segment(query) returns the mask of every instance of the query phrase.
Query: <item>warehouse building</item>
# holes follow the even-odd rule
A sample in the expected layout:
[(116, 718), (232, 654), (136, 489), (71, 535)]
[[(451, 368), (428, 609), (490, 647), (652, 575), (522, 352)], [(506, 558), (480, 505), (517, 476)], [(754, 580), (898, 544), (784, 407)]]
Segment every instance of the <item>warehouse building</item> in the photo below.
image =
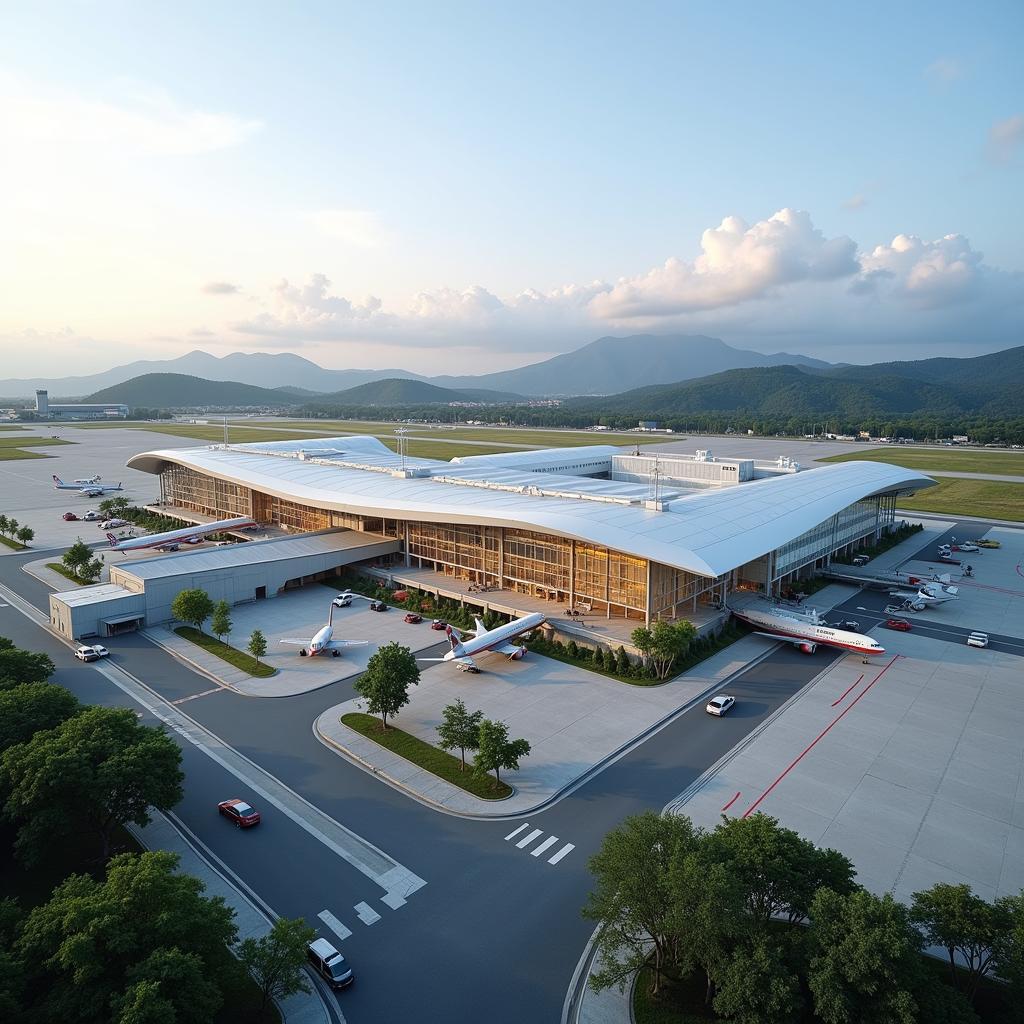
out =
[[(395, 550), (384, 559), (401, 579), (401, 570), (425, 570), (476, 587), (507, 591), (572, 607), (582, 604), (602, 615), (646, 621), (690, 615), (702, 605), (721, 607), (732, 589), (745, 589), (770, 594), (826, 563), (835, 555), (874, 541), (893, 525), (897, 497), (934, 484), (930, 478), (900, 467), (870, 462), (852, 462), (801, 472), (790, 466), (777, 475), (710, 487), (705, 479), (675, 483), (606, 479), (593, 472), (611, 474), (616, 451), (609, 446), (463, 458), (448, 462), (397, 455), (373, 437), (358, 436), (153, 451), (134, 456), (127, 465), (160, 477), (161, 511), (180, 516), (252, 516), (256, 521), (295, 531), (343, 529), (391, 539)], [(726, 460), (712, 465), (741, 465), (750, 460)]]
[(49, 402), (48, 391), (43, 388), (35, 391), (35, 414), (37, 419), (70, 421), (79, 420), (103, 420), (126, 419), (129, 413), (127, 405), (119, 403), (85, 404), (54, 404)]

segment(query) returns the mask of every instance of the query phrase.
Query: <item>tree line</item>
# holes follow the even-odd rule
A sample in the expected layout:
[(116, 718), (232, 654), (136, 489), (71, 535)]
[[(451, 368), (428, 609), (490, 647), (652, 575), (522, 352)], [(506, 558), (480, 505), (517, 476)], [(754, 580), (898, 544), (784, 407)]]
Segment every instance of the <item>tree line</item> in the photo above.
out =
[(263, 1003), (304, 990), (305, 946), (315, 933), (301, 921), (279, 920), (268, 934), (239, 943), (233, 910), (219, 897), (205, 896), (202, 881), (177, 871), (178, 857), (167, 852), (123, 853), (125, 825), (148, 825), (153, 811), (169, 811), (184, 795), (180, 748), (162, 727), (144, 726), (130, 709), (84, 705), (65, 687), (48, 682), (55, 669), (48, 655), (19, 649), (8, 639), (0, 636), (0, 805), (15, 857), (24, 870), (44, 870), (55, 856), (67, 859), (67, 851), (81, 849), (81, 872), (72, 873), (33, 906), (11, 898), (0, 899), (0, 1018), (15, 1024), (60, 1021), (75, 1024), (208, 1024), (249, 973), (255, 980)]
[[(649, 996), (656, 1001), (679, 987), (700, 985), (706, 1013), (741, 1024), (784, 1024), (813, 1019), (829, 1024), (968, 1024), (980, 1020), (974, 1007), (983, 986), (997, 976), (1006, 982), (1004, 1004), (1019, 1013), (1024, 1004), (1024, 893), (988, 902), (964, 885), (937, 884), (914, 895), (910, 908), (888, 895), (878, 896), (856, 884), (854, 865), (840, 851), (819, 848), (765, 814), (723, 820), (711, 831), (698, 828), (685, 816), (646, 813), (630, 818), (608, 835), (589, 865), (595, 882), (583, 915), (601, 925), (590, 984), (596, 990), (624, 984), (642, 969), (649, 969)], [(937, 971), (938, 962), (923, 955), (926, 946), (942, 948), (948, 960), (944, 976)]]

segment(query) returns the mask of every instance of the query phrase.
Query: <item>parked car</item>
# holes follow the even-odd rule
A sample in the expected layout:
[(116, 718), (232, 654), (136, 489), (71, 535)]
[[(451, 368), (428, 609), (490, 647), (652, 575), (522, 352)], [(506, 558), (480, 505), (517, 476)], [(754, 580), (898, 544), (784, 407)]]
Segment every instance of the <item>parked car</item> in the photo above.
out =
[(976, 542), (978, 547), (981, 548), (997, 549), (1001, 547), (1001, 542), (998, 540), (985, 538), (987, 539), (981, 539)]
[(99, 658), (108, 657), (110, 653), (106, 647), (100, 644), (92, 644), (94, 645), (89, 645)]
[(104, 517), (100, 512), (93, 510), (87, 510), (80, 518), (84, 521), (91, 522), (102, 521)]
[(442, 631), (447, 629), (448, 623), (443, 620), (438, 619), (434, 619), (431, 624), (431, 630)]
[(423, 620), (420, 614), (413, 612), (408, 612), (404, 617), (404, 622), (410, 624), (420, 624)]
[(183, 542), (190, 545), (195, 545), (203, 543), (205, 538), (201, 536), (191, 536), (193, 537), (184, 538)]
[(371, 601), (369, 606), (370, 610), (377, 612), (386, 612), (389, 610), (389, 606), (385, 602), (378, 600)]
[(978, 545), (971, 542), (960, 542), (962, 543), (952, 545), (952, 550), (966, 553), (970, 553), (979, 551)]
[(734, 696), (721, 694), (713, 697), (706, 706), (706, 713), (720, 717), (732, 708), (736, 701)]
[(831, 628), (856, 632), (860, 632), (860, 623), (854, 620), (847, 620), (843, 621), (838, 621), (828, 624)]
[(345, 591), (347, 592), (339, 593), (332, 601), (332, 605), (339, 608), (352, 606), (353, 600), (353, 596), (351, 592)]
[(175, 552), (179, 550), (179, 544), (175, 542), (157, 545), (155, 549), (160, 552)]
[(79, 519), (78, 515), (73, 512), (69, 511), (63, 514), (63, 520), (71, 522), (72, 521), (78, 521)]
[(852, 564), (859, 567), (865, 565), (870, 561), (870, 557), (866, 555), (856, 555), (852, 560)]
[(980, 632), (971, 632), (966, 639), (966, 644), (973, 647), (984, 648), (988, 646), (989, 642), (989, 638), (987, 634)]
[(912, 627), (911, 623), (908, 620), (900, 618), (888, 618), (885, 623), (886, 628), (899, 631), (911, 631)]
[(458, 670), (472, 674), (477, 674), (481, 671), (473, 662), (457, 660), (454, 663)]
[(312, 967), (327, 983), (331, 988), (336, 989), (344, 988), (352, 984), (354, 977), (353, 972), (342, 954), (326, 938), (319, 938), (308, 944), (307, 949), (307, 957)]
[(75, 657), (84, 662), (89, 662), (97, 660), (100, 656), (91, 645), (80, 645), (75, 651)]
[(236, 798), (224, 801), (218, 804), (218, 810), (220, 814), (226, 817), (238, 828), (245, 828), (255, 826), (261, 822), (261, 814), (245, 801)]
[(100, 522), (99, 528), (105, 530), (111, 530), (123, 527), (129, 525), (127, 521), (119, 518), (113, 518)]

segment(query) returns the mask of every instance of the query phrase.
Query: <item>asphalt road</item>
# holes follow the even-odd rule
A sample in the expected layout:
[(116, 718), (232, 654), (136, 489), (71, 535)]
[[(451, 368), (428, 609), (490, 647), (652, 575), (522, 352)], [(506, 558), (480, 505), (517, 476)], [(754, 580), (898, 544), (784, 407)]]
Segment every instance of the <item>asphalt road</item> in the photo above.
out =
[[(660, 809), (831, 662), (833, 655), (822, 648), (811, 658), (785, 646), (758, 663), (728, 688), (739, 700), (731, 714), (716, 720), (697, 708), (682, 715), (548, 810), (510, 821), (473, 821), (438, 813), (382, 783), (325, 748), (313, 736), (310, 723), (324, 709), (352, 695), (351, 683), (343, 682), (303, 696), (279, 700), (245, 698), (225, 691), (180, 704), (180, 709), (312, 803), (428, 881), (401, 909), (384, 908), (379, 887), (286, 816), (267, 812), (259, 828), (240, 833), (216, 815), (216, 802), (233, 795), (259, 800), (213, 759), (183, 739), (186, 797), (176, 811), (182, 822), (277, 913), (320, 924), (316, 916), (327, 910), (354, 932), (341, 945), (356, 971), (357, 983), (337, 996), (348, 1022), (476, 1021), (483, 1013), (493, 1022), (559, 1021), (567, 986), (593, 926), (579, 915), (591, 883), (586, 864), (607, 832), (632, 813)], [(55, 679), (91, 703), (130, 704), (126, 695), (92, 667), (78, 663), (67, 647), (11, 607), (0, 609), (0, 632), (24, 647), (48, 652), (58, 667)], [(110, 641), (113, 660), (169, 701), (209, 689), (209, 683), (135, 633)], [(18, 570), (24, 556), (0, 557), (0, 580), (43, 608), (47, 590)], [(554, 866), (515, 843), (534, 829), (543, 830), (534, 847), (550, 836), (576, 847)], [(382, 918), (364, 925), (352, 909), (361, 902), (373, 906)], [(526, 821), (530, 825), (509, 842), (506, 837)]]

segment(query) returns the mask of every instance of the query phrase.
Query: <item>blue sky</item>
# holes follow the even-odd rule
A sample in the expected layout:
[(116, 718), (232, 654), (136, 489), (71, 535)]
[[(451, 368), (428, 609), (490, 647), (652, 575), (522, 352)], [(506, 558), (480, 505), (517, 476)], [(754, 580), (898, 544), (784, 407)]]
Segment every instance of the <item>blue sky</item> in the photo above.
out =
[(327, 365), (500, 368), (569, 349), (603, 334), (704, 333), (764, 351), (785, 348), (848, 361), (987, 351), (1019, 343), (1022, 312), (1021, 184), (1024, 167), (1024, 76), (1016, 49), (1024, 35), (1024, 7), (1020, 3), (815, 5), (798, 4), (345, 4), (55, 3), (8, 4), (0, 37), (0, 128), (8, 142), (0, 171), (0, 341), (14, 373), (41, 374), (39, 338), (77, 373), (131, 356), (159, 357), (189, 350), (295, 350)]

